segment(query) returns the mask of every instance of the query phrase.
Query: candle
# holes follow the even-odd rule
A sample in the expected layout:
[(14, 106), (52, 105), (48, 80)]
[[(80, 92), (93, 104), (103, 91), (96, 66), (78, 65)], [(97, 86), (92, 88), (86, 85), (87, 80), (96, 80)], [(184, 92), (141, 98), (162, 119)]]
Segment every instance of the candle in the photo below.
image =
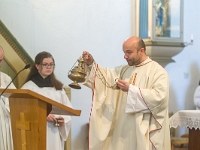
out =
[(191, 34), (191, 41), (193, 41), (193, 34)]
[(150, 31), (148, 31), (148, 36), (150, 39), (151, 34), (150, 36)]

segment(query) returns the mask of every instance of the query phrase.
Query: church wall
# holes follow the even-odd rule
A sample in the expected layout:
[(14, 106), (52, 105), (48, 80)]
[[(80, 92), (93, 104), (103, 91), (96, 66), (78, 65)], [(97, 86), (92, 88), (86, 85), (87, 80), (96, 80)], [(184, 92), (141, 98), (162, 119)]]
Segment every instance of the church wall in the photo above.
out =
[[(195, 14), (200, 12), (199, 11), (200, 1), (189, 1), (185, 0), (184, 3), (184, 31), (183, 29), (184, 37), (184, 42), (190, 42), (191, 34), (195, 35), (194, 36), (194, 41), (193, 45), (186, 46), (182, 51), (182, 52), (172, 58), (176, 61), (173, 63), (168, 64), (165, 68), (169, 74), (170, 80), (170, 92), (169, 111), (171, 111), (176, 112), (180, 110), (184, 110), (195, 109), (195, 106), (193, 102), (193, 98), (194, 92), (200, 80), (200, 58), (199, 60), (200, 52), (200, 48), (199, 50), (200, 44), (200, 30), (199, 32), (200, 17), (195, 17)], [(178, 128), (181, 130), (176, 134), (181, 134), (181, 135), (185, 132), (189, 132), (184, 128)]]

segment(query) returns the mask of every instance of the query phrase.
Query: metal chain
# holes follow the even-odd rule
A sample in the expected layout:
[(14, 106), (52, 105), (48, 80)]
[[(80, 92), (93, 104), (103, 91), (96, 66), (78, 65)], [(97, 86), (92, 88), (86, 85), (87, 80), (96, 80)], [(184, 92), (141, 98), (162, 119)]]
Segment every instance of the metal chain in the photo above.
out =
[[(113, 85), (110, 85), (108, 82), (108, 80), (107, 82), (103, 74), (100, 70), (100, 69), (97, 68), (97, 75), (96, 73), (97, 77), (102, 81), (102, 83), (107, 87), (115, 90), (120, 88), (117, 87), (117, 83)], [(122, 78), (124, 74), (128, 68), (127, 66), (123, 72), (123, 68), (120, 73), (120, 77), (118, 79), (122, 79)], [(118, 78), (114, 79), (116, 80)]]

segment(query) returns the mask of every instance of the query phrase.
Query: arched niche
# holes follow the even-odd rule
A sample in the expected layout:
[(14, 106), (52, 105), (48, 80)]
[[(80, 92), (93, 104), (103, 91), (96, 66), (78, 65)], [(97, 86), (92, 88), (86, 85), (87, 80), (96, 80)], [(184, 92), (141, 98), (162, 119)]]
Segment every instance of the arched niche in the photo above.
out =
[(178, 0), (174, 1), (172, 0), (136, 0), (132, 2), (135, 9), (133, 17), (135, 29), (133, 30), (133, 34), (138, 36), (142, 38), (145, 42), (147, 55), (151, 57), (154, 60), (161, 64), (163, 67), (169, 63), (174, 62), (173, 57), (179, 53), (183, 50), (186, 45), (192, 44), (193, 40), (193, 35), (191, 35), (191, 41), (190, 43), (182, 41), (184, 36), (183, 33), (183, 6), (184, 0)]
[[(1, 71), (7, 74), (13, 78), (20, 70), (24, 68), (26, 64), (33, 64), (33, 60), (32, 59), (24, 49), (6, 27), (0, 19), (0, 45), (4, 50), (4, 55), (5, 53), (3, 65), (0, 67), (0, 71)], [(18, 88), (20, 88), (23, 84), (25, 81), (30, 70), (31, 69), (26, 69), (19, 74), (14, 81), (15, 86)]]

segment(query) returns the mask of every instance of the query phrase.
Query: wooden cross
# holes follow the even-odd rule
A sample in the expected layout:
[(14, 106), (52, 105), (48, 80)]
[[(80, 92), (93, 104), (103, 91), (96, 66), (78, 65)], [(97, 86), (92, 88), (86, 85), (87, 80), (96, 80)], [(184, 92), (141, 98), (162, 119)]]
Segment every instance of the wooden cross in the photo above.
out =
[(21, 130), (21, 136), (22, 146), (22, 150), (27, 150), (26, 135), (26, 130), (30, 130), (30, 122), (25, 122), (25, 116), (24, 112), (21, 112), (20, 115), (20, 121), (16, 121), (16, 128), (20, 130)]

